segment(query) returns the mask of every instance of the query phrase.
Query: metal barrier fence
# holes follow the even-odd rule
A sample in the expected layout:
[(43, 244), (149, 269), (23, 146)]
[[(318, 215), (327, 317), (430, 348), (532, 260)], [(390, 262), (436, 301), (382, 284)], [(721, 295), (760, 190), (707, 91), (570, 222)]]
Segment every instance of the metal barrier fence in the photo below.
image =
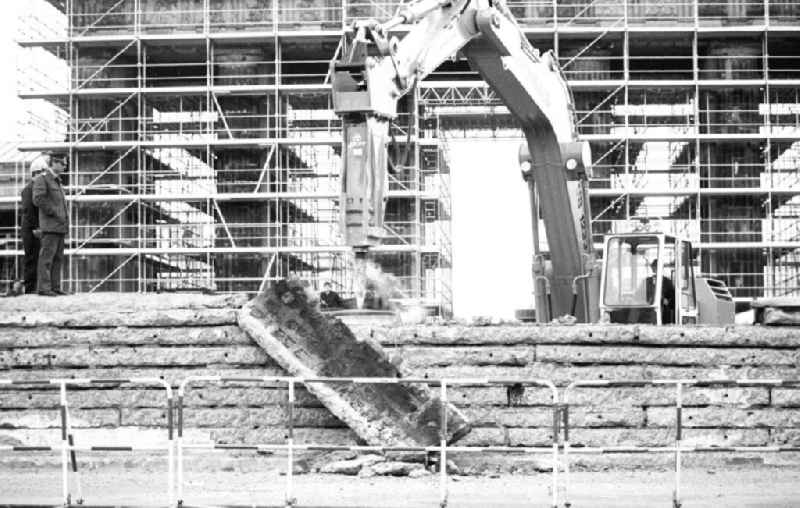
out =
[[(440, 507), (447, 507), (448, 500), (447, 453), (485, 453), (490, 452), (513, 453), (552, 453), (553, 461), (551, 495), (553, 508), (558, 507), (558, 458), (560, 443), (558, 390), (551, 381), (539, 379), (445, 379), (435, 380), (419, 378), (352, 378), (252, 377), (195, 376), (187, 378), (180, 384), (177, 393), (177, 477), (178, 505), (182, 505), (184, 500), (183, 491), (183, 449), (271, 450), (286, 450), (287, 456), (285, 499), (286, 506), (294, 506), (296, 502), (293, 484), (293, 454), (295, 450), (317, 451), (400, 452), (439, 453), (439, 475)], [(343, 446), (294, 443), (294, 410), (296, 385), (311, 383), (350, 384), (422, 384), (432, 387), (439, 387), (440, 407), (440, 423), (439, 427), (440, 441), (438, 446)], [(512, 385), (537, 386), (550, 389), (553, 400), (553, 428), (552, 443), (550, 447), (472, 446), (448, 446), (447, 441), (447, 426), (448, 386), (489, 386), (493, 385)], [(287, 444), (266, 443), (249, 445), (203, 444), (183, 444), (183, 402), (188, 386), (201, 382), (230, 383), (286, 383), (288, 392), (287, 401)]]
[[(62, 498), (66, 506), (73, 503), (68, 481), (70, 471), (75, 475), (78, 505), (83, 502), (75, 451), (105, 452), (166, 450), (168, 455), (167, 492), (170, 507), (176, 504), (175, 485), (177, 480), (177, 507), (184, 503), (184, 449), (274, 451), (285, 451), (287, 455), (286, 482), (284, 500), (286, 506), (295, 506), (293, 467), (295, 451), (413, 452), (439, 454), (439, 500), (442, 507), (448, 504), (447, 453), (534, 453), (551, 454), (553, 459), (551, 501), (554, 508), (559, 505), (559, 471), (563, 463), (564, 507), (570, 508), (570, 456), (586, 454), (674, 453), (675, 479), (672, 499), (674, 508), (681, 507), (682, 453), (758, 452), (775, 453), (800, 452), (800, 445), (752, 446), (688, 446), (683, 441), (683, 407), (684, 387), (698, 388), (722, 386), (747, 387), (785, 387), (800, 388), (800, 379), (731, 379), (709, 380), (678, 379), (634, 380), (585, 380), (571, 383), (563, 389), (563, 398), (552, 381), (541, 379), (483, 379), (475, 378), (441, 379), (402, 378), (248, 377), (190, 376), (180, 382), (177, 392), (177, 401), (173, 405), (173, 390), (169, 383), (159, 378), (13, 380), (0, 378), (0, 386), (58, 386), (60, 397), (59, 402), (61, 446), (19, 445), (0, 445), (0, 451), (15, 452), (48, 451), (61, 453)], [(407, 446), (298, 444), (294, 442), (296, 387), (314, 383), (345, 384), (420, 384), (439, 388), (440, 407), (439, 444), (431, 446)], [(542, 387), (551, 390), (553, 413), (551, 446), (451, 446), (447, 444), (447, 426), (448, 386), (504, 386), (517, 385)], [(671, 446), (640, 446), (574, 447), (570, 445), (569, 409), (571, 396), (576, 389), (625, 387), (642, 388), (652, 386), (675, 386), (675, 440)], [(184, 417), (184, 397), (191, 386), (202, 383), (263, 383), (285, 385), (287, 390), (286, 443), (250, 444), (183, 443)], [(102, 446), (76, 445), (70, 422), (66, 388), (75, 385), (116, 385), (120, 384), (155, 385), (166, 390), (167, 430), (168, 442), (165, 447), (128, 445)], [(177, 409), (177, 424), (173, 420), (173, 411)]]
[[(563, 446), (564, 490), (564, 506), (568, 508), (572, 505), (569, 499), (570, 475), (570, 454), (621, 454), (644, 453), (674, 453), (675, 480), (672, 500), (674, 508), (681, 508), (681, 493), (680, 489), (682, 461), (682, 453), (758, 452), (800, 452), (800, 446), (744, 446), (732, 447), (710, 446), (686, 446), (683, 442), (683, 387), (737, 386), (744, 387), (766, 386), (773, 387), (800, 387), (800, 380), (763, 379), (719, 380), (668, 379), (660, 380), (649, 380), (613, 381), (591, 380), (572, 382), (563, 391), (563, 403), (560, 410), (564, 433)], [(575, 388), (668, 386), (675, 385), (675, 440), (673, 446), (624, 446), (571, 448), (569, 441), (569, 397)]]
[[(22, 380), (0, 379), (0, 386), (58, 386), (61, 439), (61, 447), (36, 445), (19, 446), (15, 445), (0, 445), (0, 452), (61, 452), (61, 476), (62, 500), (67, 507), (73, 502), (69, 486), (69, 477), (70, 469), (75, 477), (77, 500), (77, 504), (83, 504), (83, 496), (75, 451), (100, 452), (143, 451), (166, 450), (168, 455), (167, 493), (170, 506), (174, 501), (174, 486), (173, 406), (172, 388), (164, 379), (152, 378), (102, 379), (97, 378)], [(152, 385), (164, 388), (166, 395), (168, 444), (164, 447), (156, 447), (138, 446), (134, 444), (107, 446), (76, 445), (70, 422), (69, 408), (67, 398), (67, 386), (109, 385), (110, 384), (118, 385), (123, 384)]]

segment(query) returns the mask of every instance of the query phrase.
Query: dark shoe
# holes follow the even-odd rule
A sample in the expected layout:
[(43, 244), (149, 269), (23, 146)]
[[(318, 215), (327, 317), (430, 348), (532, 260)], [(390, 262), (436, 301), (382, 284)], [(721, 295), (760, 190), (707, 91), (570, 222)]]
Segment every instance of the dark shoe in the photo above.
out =
[(53, 291), (38, 291), (38, 295), (43, 296), (54, 297), (59, 295)]
[(61, 295), (61, 296), (65, 295), (69, 295), (69, 293), (59, 289), (51, 291), (57, 295)]

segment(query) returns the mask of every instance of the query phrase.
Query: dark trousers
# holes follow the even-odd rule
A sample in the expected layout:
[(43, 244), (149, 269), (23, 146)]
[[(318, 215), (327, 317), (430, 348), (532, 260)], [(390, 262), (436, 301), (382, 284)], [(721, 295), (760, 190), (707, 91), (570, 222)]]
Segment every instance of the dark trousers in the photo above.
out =
[(43, 233), (41, 241), (41, 249), (39, 254), (38, 269), (38, 291), (57, 291), (61, 290), (61, 272), (64, 255), (64, 241), (65, 235), (56, 233)]
[(24, 255), (23, 260), (24, 285), (26, 294), (31, 294), (36, 292), (37, 288), (37, 269), (39, 253), (41, 246), (40, 240), (33, 235), (33, 229), (25, 227), (21, 228), (21, 235)]

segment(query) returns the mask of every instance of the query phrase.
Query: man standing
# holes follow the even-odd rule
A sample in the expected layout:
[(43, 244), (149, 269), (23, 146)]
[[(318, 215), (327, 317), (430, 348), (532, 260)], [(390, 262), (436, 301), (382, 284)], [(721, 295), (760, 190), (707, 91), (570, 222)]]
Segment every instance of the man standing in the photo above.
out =
[(37, 268), (40, 245), (41, 232), (39, 228), (39, 211), (33, 202), (33, 183), (37, 176), (47, 169), (47, 158), (39, 157), (30, 164), (31, 178), (21, 192), (21, 210), (22, 214), (21, 229), (21, 236), (23, 247), (24, 290), (26, 294), (34, 294), (37, 289)]
[(325, 282), (323, 288), (324, 288), (320, 295), (321, 307), (324, 309), (336, 309), (343, 308), (344, 305), (338, 293), (333, 290), (330, 282)]
[[(675, 324), (675, 288), (671, 279), (662, 275), (662, 292), (661, 296), (662, 324)], [(656, 285), (656, 278), (658, 271), (658, 258), (651, 262), (652, 275), (647, 280), (646, 295), (648, 303), (653, 301)]]
[(33, 202), (39, 209), (39, 225), (42, 232), (41, 245), (38, 263), (38, 294), (45, 296), (53, 296), (67, 294), (61, 290), (61, 271), (64, 255), (64, 244), (65, 236), (68, 231), (68, 214), (65, 196), (61, 183), (61, 176), (66, 167), (65, 157), (58, 155), (52, 155), (50, 162), (50, 167), (41, 175), (35, 179), (33, 187)]

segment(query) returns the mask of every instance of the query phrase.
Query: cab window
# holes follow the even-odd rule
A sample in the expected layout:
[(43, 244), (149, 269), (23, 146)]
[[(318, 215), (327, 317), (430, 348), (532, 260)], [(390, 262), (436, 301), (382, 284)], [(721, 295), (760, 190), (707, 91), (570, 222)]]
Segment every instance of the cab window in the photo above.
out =
[(609, 239), (607, 247), (606, 264), (606, 279), (603, 298), (604, 304), (608, 306), (649, 306), (653, 304), (654, 296), (652, 291), (647, 292), (647, 279), (652, 276), (651, 263), (659, 257), (659, 244), (658, 237), (649, 236), (639, 237), (618, 237)]

